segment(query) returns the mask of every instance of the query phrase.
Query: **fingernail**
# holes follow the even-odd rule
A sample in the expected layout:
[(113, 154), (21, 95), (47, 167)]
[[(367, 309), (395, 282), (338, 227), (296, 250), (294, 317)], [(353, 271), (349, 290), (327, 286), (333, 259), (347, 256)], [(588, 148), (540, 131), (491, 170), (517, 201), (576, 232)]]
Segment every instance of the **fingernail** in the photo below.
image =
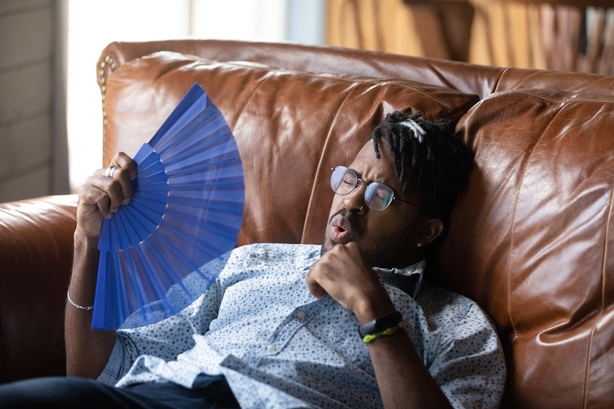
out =
[(119, 208), (114, 208), (116, 209), (111, 209), (112, 214), (113, 213), (117, 212)]
[(110, 219), (114, 216), (112, 215), (114, 214), (110, 213), (104, 216), (106, 219)]
[(130, 198), (126, 198), (128, 199), (124, 199), (122, 203), (123, 205), (127, 205), (130, 201)]

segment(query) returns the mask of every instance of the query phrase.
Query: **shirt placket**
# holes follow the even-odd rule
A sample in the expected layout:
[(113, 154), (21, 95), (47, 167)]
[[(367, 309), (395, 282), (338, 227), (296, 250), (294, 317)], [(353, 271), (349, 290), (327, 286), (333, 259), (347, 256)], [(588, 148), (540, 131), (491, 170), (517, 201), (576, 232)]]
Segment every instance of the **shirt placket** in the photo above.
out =
[(246, 353), (243, 358), (243, 362), (257, 367), (263, 359), (270, 356), (276, 355), (282, 351), (298, 330), (307, 324), (317, 316), (325, 313), (330, 310), (331, 304), (334, 300), (329, 295), (325, 295), (319, 299), (297, 307), (277, 326), (270, 337)]

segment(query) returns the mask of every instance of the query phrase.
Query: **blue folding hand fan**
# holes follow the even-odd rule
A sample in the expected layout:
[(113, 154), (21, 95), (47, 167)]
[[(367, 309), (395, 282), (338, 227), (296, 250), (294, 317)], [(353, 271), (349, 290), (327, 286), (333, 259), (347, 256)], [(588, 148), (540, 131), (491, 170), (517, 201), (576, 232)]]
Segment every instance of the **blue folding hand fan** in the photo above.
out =
[(132, 328), (150, 324), (172, 316), (195, 300), (211, 285), (225, 264), (229, 252), (235, 247), (243, 216), (244, 192), (243, 169), (234, 136), (221, 113), (208, 98), (205, 91), (195, 83), (148, 144), (144, 143), (133, 159), (137, 165), (137, 175), (133, 183), (134, 194), (130, 202), (120, 207), (110, 220), (104, 219), (99, 243), (100, 259), (92, 327), (104, 329)]

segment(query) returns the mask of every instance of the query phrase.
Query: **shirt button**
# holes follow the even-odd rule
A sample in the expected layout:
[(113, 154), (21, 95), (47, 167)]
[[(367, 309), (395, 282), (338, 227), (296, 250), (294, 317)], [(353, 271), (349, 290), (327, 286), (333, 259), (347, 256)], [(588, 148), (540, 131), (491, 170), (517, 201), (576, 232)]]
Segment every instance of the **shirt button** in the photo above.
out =
[(306, 315), (304, 311), (298, 311), (297, 314), (297, 318), (302, 320), (303, 319), (304, 319)]
[(267, 350), (270, 352), (274, 352), (276, 349), (275, 345), (271, 344), (270, 343), (267, 347)]

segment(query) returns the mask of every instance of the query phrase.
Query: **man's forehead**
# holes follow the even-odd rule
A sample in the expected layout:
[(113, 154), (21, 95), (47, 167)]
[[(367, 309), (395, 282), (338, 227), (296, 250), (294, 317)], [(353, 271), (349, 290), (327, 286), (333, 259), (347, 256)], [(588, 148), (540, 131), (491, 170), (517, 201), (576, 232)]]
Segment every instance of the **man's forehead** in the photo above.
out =
[[(354, 159), (350, 167), (364, 177), (368, 177), (380, 179), (384, 178), (387, 183), (398, 182), (394, 170), (393, 160), (387, 144), (379, 143), (380, 158), (377, 158), (374, 147), (373, 141), (369, 140), (360, 150)], [(383, 180), (378, 180), (376, 181), (383, 182)], [(368, 180), (373, 181), (374, 179)]]
[(380, 139), (377, 144), (380, 158), (377, 158), (375, 148), (375, 143), (373, 140), (369, 140), (365, 143), (357, 154), (354, 160), (359, 159), (367, 163), (371, 163), (376, 164), (381, 166), (382, 164), (387, 165), (393, 167), (393, 160), (389, 145), (387, 141)]

